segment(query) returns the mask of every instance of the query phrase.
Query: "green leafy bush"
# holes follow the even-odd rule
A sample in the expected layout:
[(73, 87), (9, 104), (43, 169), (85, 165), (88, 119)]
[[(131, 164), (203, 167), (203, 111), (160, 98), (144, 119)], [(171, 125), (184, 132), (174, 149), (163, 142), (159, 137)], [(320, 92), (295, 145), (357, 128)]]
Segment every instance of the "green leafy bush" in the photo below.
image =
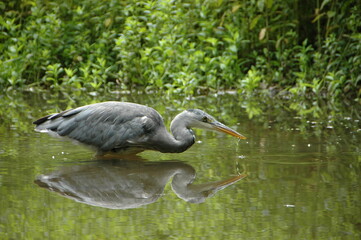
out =
[(249, 94), (270, 89), (286, 90), (288, 94), (307, 97), (322, 96), (337, 99), (345, 97), (360, 98), (361, 60), (361, 3), (356, 0), (338, 1), (334, 0), (314, 1), (284, 1), (278, 0), (232, 1), (212, 0), (208, 1), (130, 0), (76, 0), (70, 1), (50, 0), (46, 1), (34, 0), (10, 0), (5, 3), (0, 3), (0, 9), (3, 13), (0, 17), (0, 85), (3, 89), (28, 86), (59, 89), (67, 87), (94, 89), (131, 89), (135, 87), (158, 90), (163, 89), (173, 93), (193, 94), (205, 91), (216, 91), (224, 89), (236, 89), (241, 93)]

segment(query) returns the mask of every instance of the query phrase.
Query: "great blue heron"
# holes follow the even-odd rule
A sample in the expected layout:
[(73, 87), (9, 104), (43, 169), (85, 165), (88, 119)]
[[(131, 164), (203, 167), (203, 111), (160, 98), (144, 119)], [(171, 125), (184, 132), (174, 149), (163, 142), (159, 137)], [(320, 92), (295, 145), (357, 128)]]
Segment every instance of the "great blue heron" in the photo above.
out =
[(232, 129), (217, 121), (210, 115), (198, 109), (194, 109), (186, 110), (176, 116), (171, 123), (170, 128), (173, 136), (167, 131), (161, 116), (157, 111), (149, 107), (135, 103), (110, 101), (88, 105), (72, 109), (46, 116), (35, 121), (36, 126), (35, 130), (41, 132), (46, 132), (57, 136), (66, 137), (96, 148), (98, 155), (103, 155), (108, 153), (123, 154), (134, 154), (146, 150), (156, 150), (156, 151), (173, 153), (185, 151), (195, 143), (195, 137), (191, 127), (219, 131), (236, 137), (240, 139), (245, 139), (245, 137)]

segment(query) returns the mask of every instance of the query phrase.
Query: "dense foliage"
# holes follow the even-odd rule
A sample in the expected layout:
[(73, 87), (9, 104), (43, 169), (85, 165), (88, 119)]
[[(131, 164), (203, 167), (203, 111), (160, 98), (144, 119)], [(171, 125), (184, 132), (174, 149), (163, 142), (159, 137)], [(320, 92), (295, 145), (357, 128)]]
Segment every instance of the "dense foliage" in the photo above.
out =
[(309, 0), (305, 1), (261, 0), (236, 0), (232, 1), (212, 0), (205, 1), (137, 0), (9, 0), (0, 4), (0, 85), (3, 89), (25, 86), (39, 86), (47, 88), (61, 88), (67, 86), (78, 88), (84, 87), (92, 89), (106, 88), (115, 89), (129, 89), (139, 86), (149, 89), (165, 89), (171, 92), (179, 92), (190, 94), (201, 91), (234, 89), (246, 94), (252, 94), (256, 90), (305, 96), (325, 96), (332, 99), (349, 98), (359, 98), (361, 94), (361, 2), (357, 0)]

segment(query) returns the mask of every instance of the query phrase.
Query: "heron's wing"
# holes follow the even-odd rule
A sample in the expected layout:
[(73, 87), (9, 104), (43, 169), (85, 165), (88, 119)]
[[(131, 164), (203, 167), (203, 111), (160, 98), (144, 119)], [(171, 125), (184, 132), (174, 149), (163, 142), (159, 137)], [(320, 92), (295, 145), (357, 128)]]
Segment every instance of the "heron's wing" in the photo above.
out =
[(85, 144), (96, 147), (103, 152), (135, 146), (141, 147), (158, 127), (164, 123), (159, 114), (153, 109), (145, 106), (134, 104), (106, 102), (108, 103), (103, 103), (90, 105), (47, 116), (34, 122), (37, 125), (36, 130), (41, 131), (50, 131), (55, 132), (61, 136), (66, 136)]

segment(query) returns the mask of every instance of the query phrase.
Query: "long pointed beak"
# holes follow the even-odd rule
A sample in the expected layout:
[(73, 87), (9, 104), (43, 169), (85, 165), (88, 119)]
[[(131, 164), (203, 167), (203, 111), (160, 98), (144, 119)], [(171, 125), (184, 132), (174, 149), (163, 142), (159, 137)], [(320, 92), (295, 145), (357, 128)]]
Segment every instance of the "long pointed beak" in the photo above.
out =
[(241, 139), (246, 139), (246, 137), (230, 128), (223, 124), (219, 122), (214, 122), (210, 124), (212, 125), (212, 127), (216, 130), (220, 132), (222, 132), (238, 138)]
[(219, 181), (201, 184), (196, 185), (192, 185), (193, 191), (197, 192), (198, 193), (202, 193), (202, 199), (198, 199), (202, 201), (198, 201), (200, 202), (204, 202), (206, 198), (208, 198), (212, 196), (218, 192), (219, 191), (239, 181), (247, 176), (246, 174), (240, 174), (240, 175), (232, 177), (228, 179)]
[(222, 189), (237, 182), (242, 179), (248, 176), (246, 175), (248, 174), (241, 174), (239, 175), (238, 175), (228, 179), (219, 181), (214, 183), (215, 187), (218, 189)]

